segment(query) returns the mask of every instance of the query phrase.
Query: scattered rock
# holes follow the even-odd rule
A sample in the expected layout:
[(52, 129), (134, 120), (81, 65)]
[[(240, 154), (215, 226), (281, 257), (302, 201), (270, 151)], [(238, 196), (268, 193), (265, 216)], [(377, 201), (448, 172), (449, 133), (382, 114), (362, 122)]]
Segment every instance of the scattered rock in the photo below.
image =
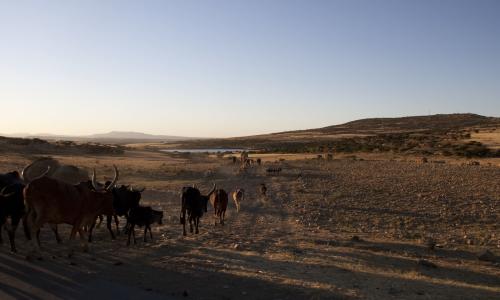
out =
[(485, 250), (481, 252), (480, 252), (477, 257), (478, 257), (478, 260), (490, 262), (496, 262), (497, 260), (496, 256), (490, 251), (489, 250)]
[(352, 242), (361, 242), (362, 241), (360, 237), (355, 235), (355, 237), (354, 235), (351, 239)]
[(439, 267), (435, 264), (429, 261), (423, 259), (419, 259), (421, 260), (418, 260), (417, 264), (420, 266), (431, 268), (435, 268)]

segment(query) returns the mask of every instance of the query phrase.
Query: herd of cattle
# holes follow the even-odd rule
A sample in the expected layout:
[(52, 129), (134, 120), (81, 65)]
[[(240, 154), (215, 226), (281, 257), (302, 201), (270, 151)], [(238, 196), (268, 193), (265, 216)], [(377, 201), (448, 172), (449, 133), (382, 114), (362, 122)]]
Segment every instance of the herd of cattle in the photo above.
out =
[[(62, 240), (59, 235), (57, 224), (68, 224), (72, 226), (71, 233), (69, 239), (74, 240), (77, 232), (83, 244), (84, 251), (88, 251), (88, 242), (91, 242), (93, 229), (102, 222), (105, 215), (107, 228), (113, 240), (116, 235), (112, 228), (112, 221), (114, 217), (117, 235), (120, 231), (119, 217), (125, 217), (127, 222), (123, 229), (128, 235), (127, 245), (129, 245), (132, 235), (136, 244), (134, 226), (144, 226), (144, 241), (146, 241), (148, 229), (152, 239), (151, 224), (162, 224), (163, 212), (155, 210), (148, 206), (140, 206), (141, 194), (145, 189), (135, 189), (130, 186), (118, 185), (119, 173), (118, 169), (114, 166), (114, 180), (103, 183), (97, 182), (95, 169), (90, 177), (86, 171), (73, 166), (63, 165), (56, 160), (49, 158), (42, 158), (25, 167), (21, 173), (15, 171), (0, 175), (0, 243), (2, 243), (2, 226), (8, 233), (11, 251), (16, 252), (15, 239), (15, 231), (22, 220), (25, 235), (27, 239), (32, 241), (35, 251), (40, 251), (40, 230), (45, 224), (49, 224), (59, 244)], [(190, 233), (198, 233), (199, 220), (207, 209), (207, 204), (210, 200), (219, 223), (223, 225), (228, 201), (228, 193), (214, 185), (209, 194), (203, 195), (195, 186), (182, 188), (180, 222), (183, 226), (183, 234), (186, 235), (186, 218), (190, 225)], [(244, 196), (244, 189), (236, 189), (232, 195), (238, 212)]]

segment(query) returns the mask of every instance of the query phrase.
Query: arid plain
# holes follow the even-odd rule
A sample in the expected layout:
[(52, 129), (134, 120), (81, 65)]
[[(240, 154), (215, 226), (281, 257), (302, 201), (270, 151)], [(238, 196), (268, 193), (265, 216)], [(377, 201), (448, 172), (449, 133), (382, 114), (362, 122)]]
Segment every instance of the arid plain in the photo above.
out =
[[(255, 164), (243, 170), (232, 162), (231, 155), (164, 153), (143, 145), (128, 148), (121, 154), (97, 155), (64, 153), (49, 155), (65, 163), (91, 170), (95, 167), (99, 181), (113, 177), (113, 163), (120, 169), (119, 183), (145, 188), (142, 203), (164, 211), (164, 225), (153, 227), (154, 241), (142, 242), (142, 230), (137, 230), (138, 244), (127, 247), (124, 234), (112, 241), (104, 226), (97, 229), (90, 253), (77, 252), (72, 258), (67, 258), (69, 228), (62, 225), (63, 245), (58, 245), (47, 226), (42, 230), (43, 260), (27, 261), (26, 256), (31, 248), (19, 229), (17, 235), (19, 253), (11, 254), (4, 243), (0, 252), (0, 299), (87, 299), (94, 296), (118, 295), (125, 299), (140, 297), (167, 299), (500, 299), (500, 158), (470, 158), (432, 155), (424, 162), (421, 156), (388, 152), (334, 153), (333, 159), (318, 158), (318, 153), (254, 153), (249, 157), (263, 159), (262, 165)], [(179, 223), (180, 193), (183, 186), (196, 185), (205, 193), (213, 183), (230, 192), (239, 186), (247, 191), (239, 214), (230, 201), (225, 226), (215, 225), (212, 206), (202, 218), (199, 235), (182, 236), (182, 227)], [(35, 158), (49, 154), (2, 152), (0, 156), (0, 172), (20, 170)], [(482, 139), (494, 146), (496, 131), (477, 132)], [(267, 174), (267, 167), (282, 167), (281, 174)], [(266, 196), (260, 195), (258, 188), (264, 182), (268, 189)]]

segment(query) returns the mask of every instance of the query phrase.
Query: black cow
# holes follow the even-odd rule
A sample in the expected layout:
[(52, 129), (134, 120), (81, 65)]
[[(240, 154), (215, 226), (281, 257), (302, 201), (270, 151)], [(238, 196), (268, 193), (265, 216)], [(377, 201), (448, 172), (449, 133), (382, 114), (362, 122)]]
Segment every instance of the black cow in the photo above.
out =
[[(24, 184), (16, 183), (17, 184), (12, 184), (2, 188), (0, 192), (0, 243), (3, 243), (1, 229), (5, 226), (8, 233), (11, 249), (12, 252), (17, 252), (15, 244), (15, 233), (20, 221), (23, 217), (25, 212), (25, 207), (24, 203), (23, 194)], [(10, 224), (6, 224), (7, 219), (9, 216), (11, 220)]]
[(134, 244), (136, 244), (135, 229), (134, 231), (135, 226), (144, 226), (144, 242), (148, 241), (147, 240), (147, 231), (149, 230), (151, 240), (153, 238), (150, 225), (156, 223), (161, 226), (163, 217), (163, 212), (152, 209), (151, 207), (138, 206), (131, 209), (129, 213), (128, 220), (128, 237), (127, 246), (130, 245), (130, 238), (132, 234), (134, 238)]
[(213, 189), (206, 195), (202, 195), (198, 189), (194, 187), (185, 187), (182, 189), (181, 202), (180, 222), (183, 226), (183, 235), (186, 236), (186, 214), (187, 214), (190, 227), (190, 232), (193, 233), (193, 221), (195, 226), (195, 233), (198, 234), (199, 232), (199, 222), (204, 212), (207, 212), (207, 204), (209, 200), (210, 195), (216, 190), (216, 186), (214, 183)]

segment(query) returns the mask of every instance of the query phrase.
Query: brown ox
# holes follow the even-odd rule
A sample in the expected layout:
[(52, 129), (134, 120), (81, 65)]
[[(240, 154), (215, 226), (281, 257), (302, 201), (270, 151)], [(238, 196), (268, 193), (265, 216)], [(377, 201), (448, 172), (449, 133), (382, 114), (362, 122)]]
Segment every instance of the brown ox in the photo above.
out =
[[(224, 226), (225, 213), (227, 208), (228, 200), (228, 196), (227, 192), (222, 189), (217, 189), (210, 195), (210, 199), (209, 199), (211, 204), (214, 208), (214, 215), (219, 218), (219, 223)], [(217, 223), (217, 221), (215, 221), (215, 226)]]
[(242, 200), (243, 202), (244, 196), (244, 189), (238, 188), (232, 193), (232, 197), (236, 207), (238, 213), (240, 210), (240, 205)]
[[(92, 183), (93, 189), (89, 187), (88, 182), (83, 182), (77, 185), (73, 185), (54, 179), (45, 176), (34, 180), (27, 185), (24, 191), (24, 197), (27, 208), (27, 212), (26, 221), (32, 237), (35, 236), (42, 226), (47, 223), (54, 225), (65, 223), (73, 226), (70, 235), (70, 240), (73, 240), (77, 232), (78, 232), (84, 245), (84, 251), (88, 251), (88, 241), (85, 236), (84, 227), (91, 226), (99, 215), (104, 214), (108, 214), (113, 211), (113, 195), (110, 189), (115, 184), (118, 179), (118, 171), (115, 166), (115, 177), (112, 184), (106, 189), (101, 188), (96, 184), (95, 175), (95, 169), (92, 178)], [(36, 242), (32, 239), (36, 249), (39, 250), (40, 244)]]

